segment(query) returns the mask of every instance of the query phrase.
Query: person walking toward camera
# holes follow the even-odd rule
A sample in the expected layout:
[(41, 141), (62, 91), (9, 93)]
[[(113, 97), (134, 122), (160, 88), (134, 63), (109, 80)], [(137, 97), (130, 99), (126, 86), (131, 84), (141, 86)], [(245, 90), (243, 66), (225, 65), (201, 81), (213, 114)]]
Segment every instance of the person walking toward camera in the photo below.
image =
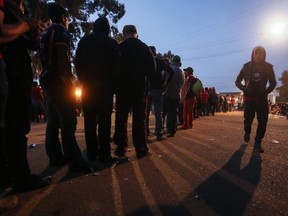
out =
[[(261, 143), (264, 137), (268, 120), (269, 109), (268, 106), (268, 94), (273, 91), (276, 86), (276, 80), (274, 71), (273, 67), (270, 63), (266, 62), (266, 52), (264, 48), (260, 46), (253, 48), (251, 60), (244, 65), (236, 79), (235, 84), (239, 89), (243, 91), (244, 95), (244, 132), (245, 130), (244, 139), (245, 143), (250, 141), (251, 126), (254, 119), (256, 112), (258, 122), (256, 134), (254, 141), (254, 148), (261, 153), (265, 152)], [(268, 82), (270, 83), (266, 88)], [(244, 83), (241, 82), (244, 80)]]

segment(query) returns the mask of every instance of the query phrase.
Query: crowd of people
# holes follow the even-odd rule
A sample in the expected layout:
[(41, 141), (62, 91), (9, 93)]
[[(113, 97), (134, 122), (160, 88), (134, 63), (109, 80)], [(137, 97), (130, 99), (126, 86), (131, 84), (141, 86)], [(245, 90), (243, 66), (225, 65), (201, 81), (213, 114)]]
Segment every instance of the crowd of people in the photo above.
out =
[[(51, 167), (68, 165), (70, 172), (90, 172), (96, 168), (88, 161), (99, 160), (103, 162), (112, 162), (119, 157), (125, 156), (128, 149), (128, 116), (132, 115), (132, 139), (137, 159), (149, 155), (148, 143), (150, 134), (149, 121), (149, 115), (153, 104), (153, 112), (155, 116), (155, 129), (154, 133), (158, 141), (175, 136), (178, 129), (184, 130), (193, 128), (193, 122), (197, 117), (213, 115), (218, 111), (234, 111), (237, 102), (234, 97), (217, 95), (215, 88), (202, 87), (202, 83), (194, 74), (193, 68), (189, 67), (183, 70), (180, 56), (176, 55), (170, 60), (157, 57), (156, 47), (147, 45), (139, 39), (136, 25), (124, 25), (123, 32), (124, 41), (119, 44), (109, 36), (110, 30), (109, 20), (105, 17), (100, 17), (95, 21), (92, 32), (86, 35), (79, 41), (76, 52), (75, 65), (77, 76), (82, 85), (82, 103), (84, 118), (85, 137), (88, 162), (84, 158), (77, 142), (75, 134), (77, 122), (75, 98), (70, 58), (69, 15), (66, 9), (58, 3), (49, 3), (48, 15), (53, 24), (47, 28), (43, 30), (40, 22), (32, 19), (18, 20), (11, 16), (6, 10), (7, 4), (0, 0), (0, 42), (3, 48), (0, 60), (1, 89), (0, 93), (1, 105), (0, 121), (1, 149), (0, 165), (1, 173), (1, 188), (11, 185), (15, 191), (37, 189), (45, 186), (49, 183), (40, 177), (31, 173), (27, 158), (27, 135), (30, 130), (30, 120), (40, 121), (42, 114), (47, 122), (45, 144), (46, 153)], [(40, 78), (40, 88), (37, 82), (32, 82), (32, 75), (31, 62), (27, 49), (34, 50), (39, 50), (43, 69)], [(257, 147), (261, 152), (261, 141), (264, 136), (267, 121), (266, 114), (262, 112), (263, 120), (260, 125), (255, 140)], [(111, 118), (113, 107), (114, 95), (116, 95), (115, 129), (112, 140), (117, 146), (112, 157), (111, 150)], [(251, 121), (254, 119), (252, 107), (250, 112), (245, 112), (245, 141), (250, 141)], [(27, 39), (23, 33), (33, 31), (41, 33), (41, 38)], [(27, 13), (24, 0), (14, 2), (22, 14)], [(241, 73), (235, 82), (240, 89), (244, 89), (240, 81), (246, 76)], [(274, 88), (272, 73), (270, 80), (273, 84), (267, 92)]]

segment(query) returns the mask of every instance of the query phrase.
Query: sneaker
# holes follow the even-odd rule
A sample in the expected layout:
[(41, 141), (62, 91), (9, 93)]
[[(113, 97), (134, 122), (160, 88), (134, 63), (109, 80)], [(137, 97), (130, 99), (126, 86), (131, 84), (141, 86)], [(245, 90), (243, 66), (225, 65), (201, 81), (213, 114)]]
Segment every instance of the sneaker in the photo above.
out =
[(114, 152), (115, 155), (119, 157), (124, 157), (127, 151), (127, 148), (123, 147), (116, 147), (115, 151)]
[(174, 137), (175, 134), (168, 134), (167, 137)]
[(245, 142), (249, 142), (250, 140), (250, 133), (246, 132), (245, 132), (244, 136), (244, 140)]
[(9, 197), (3, 198), (1, 198), (0, 201), (0, 213), (1, 215), (13, 208), (18, 204), (18, 197), (14, 195)]
[(51, 184), (51, 178), (43, 179), (39, 176), (34, 174), (31, 174), (30, 176), (25, 179), (17, 180), (19, 181), (14, 182), (12, 186), (14, 190), (19, 191), (27, 191), (39, 189), (47, 186)]
[(96, 169), (96, 167), (86, 162), (82, 161), (83, 162), (76, 162), (69, 164), (69, 171), (72, 172), (94, 172)]
[(136, 151), (136, 157), (139, 159), (144, 157), (148, 155), (149, 151), (148, 147), (142, 147), (141, 149), (137, 150)]
[(164, 136), (157, 136), (157, 141), (161, 141), (165, 139), (165, 138), (162, 137)]
[(188, 129), (187, 125), (183, 125), (178, 129), (184, 130)]

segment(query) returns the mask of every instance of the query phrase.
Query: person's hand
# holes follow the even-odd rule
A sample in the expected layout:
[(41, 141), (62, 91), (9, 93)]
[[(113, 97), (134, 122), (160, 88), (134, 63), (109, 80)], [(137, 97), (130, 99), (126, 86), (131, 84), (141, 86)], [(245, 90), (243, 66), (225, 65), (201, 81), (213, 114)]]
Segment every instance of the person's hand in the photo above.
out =
[(51, 20), (49, 20), (45, 22), (40, 21), (39, 24), (39, 30), (38, 30), (40, 34), (44, 32), (46, 29), (47, 28), (52, 24)]
[(29, 31), (34, 32), (38, 32), (39, 26), (39, 21), (36, 19), (29, 19), (31, 18), (27, 19), (27, 20), (29, 27)]

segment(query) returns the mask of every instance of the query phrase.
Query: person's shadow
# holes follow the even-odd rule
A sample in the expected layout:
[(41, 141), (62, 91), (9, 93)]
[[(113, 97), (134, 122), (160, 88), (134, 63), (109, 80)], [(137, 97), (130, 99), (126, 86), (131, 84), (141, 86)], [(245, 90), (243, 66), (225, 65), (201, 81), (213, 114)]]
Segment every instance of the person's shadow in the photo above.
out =
[(199, 202), (205, 202), (210, 208), (213, 211), (218, 215), (243, 215), (247, 206), (248, 205), (259, 182), (261, 173), (261, 158), (259, 153), (255, 151), (252, 154), (249, 163), (241, 170), (241, 160), (244, 153), (246, 149), (247, 145), (243, 144), (232, 156), (229, 160), (224, 166), (196, 188), (193, 195)]

